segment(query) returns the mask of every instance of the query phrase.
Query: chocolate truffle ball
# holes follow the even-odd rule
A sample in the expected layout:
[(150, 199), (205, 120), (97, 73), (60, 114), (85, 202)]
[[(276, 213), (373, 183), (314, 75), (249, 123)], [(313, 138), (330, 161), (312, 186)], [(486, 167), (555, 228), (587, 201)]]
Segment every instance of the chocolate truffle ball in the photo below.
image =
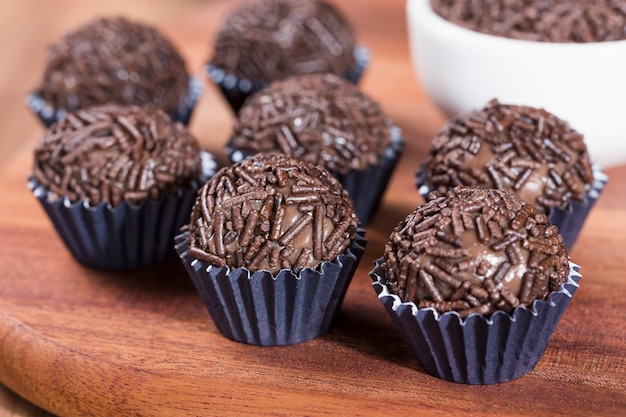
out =
[(432, 142), (427, 168), (427, 182), (431, 190), (444, 192), (450, 188), (461, 185), (513, 190), (523, 201), (535, 205), (547, 214), (552, 207), (566, 208), (569, 201), (583, 201), (593, 182), (593, 175), (589, 157), (582, 135), (571, 128), (569, 124), (544, 110), (525, 106), (505, 105), (493, 99), (485, 108), (459, 116), (446, 125)]
[(321, 165), (333, 172), (345, 174), (352, 170), (364, 170), (370, 165), (376, 164), (391, 142), (392, 122), (382, 111), (378, 104), (348, 81), (332, 74), (299, 75), (273, 84), (252, 96), (241, 110), (230, 143), (233, 161), (259, 152), (278, 151)]
[(305, 267), (316, 268), (321, 262), (334, 260), (336, 256), (344, 252), (356, 236), (357, 220), (351, 199), (338, 182), (323, 168), (277, 153), (268, 153), (259, 155), (222, 169), (200, 190), (191, 215), (190, 232), (190, 255), (218, 266), (245, 267), (251, 271), (266, 270), (276, 275), (281, 269), (290, 269), (298, 272)]
[(65, 197), (74, 202), (82, 199), (92, 206), (105, 202), (117, 207), (123, 200), (135, 205), (147, 197), (158, 199), (164, 193), (175, 193), (180, 186), (187, 186), (200, 178), (202, 167), (199, 145), (183, 125), (172, 121), (166, 113), (153, 107), (107, 105), (87, 109), (68, 114), (65, 118), (48, 129), (35, 150), (33, 177), (51, 192), (51, 198)]
[(510, 191), (469, 187), (457, 187), (444, 195), (432, 192), (427, 203), (419, 207), (394, 229), (386, 246), (382, 265), (388, 285), (404, 302), (413, 302), (420, 308), (432, 307), (440, 312), (457, 311), (463, 318), (473, 313), (487, 315), (498, 309), (510, 312), (518, 306), (529, 306), (537, 299), (546, 299), (549, 292), (558, 290), (560, 284), (567, 280), (569, 269), (568, 256), (557, 228), (549, 223), (546, 216), (533, 206), (523, 202)]
[(152, 104), (168, 112), (178, 111), (185, 101), (189, 87), (189, 77), (185, 63), (175, 47), (155, 29), (140, 23), (133, 22), (123, 17), (101, 18), (74, 31), (63, 37), (49, 49), (43, 78), (35, 93), (48, 103), (58, 109), (63, 109), (69, 112), (90, 106), (112, 103), (133, 105)]
[(342, 75), (348, 72), (355, 64), (354, 54), (355, 38), (351, 27), (343, 15), (331, 4), (323, 0), (258, 0), (245, 3), (231, 13), (218, 34), (210, 64), (241, 79), (246, 79), (254, 83), (275, 81), (292, 75), (308, 73), (331, 73)]

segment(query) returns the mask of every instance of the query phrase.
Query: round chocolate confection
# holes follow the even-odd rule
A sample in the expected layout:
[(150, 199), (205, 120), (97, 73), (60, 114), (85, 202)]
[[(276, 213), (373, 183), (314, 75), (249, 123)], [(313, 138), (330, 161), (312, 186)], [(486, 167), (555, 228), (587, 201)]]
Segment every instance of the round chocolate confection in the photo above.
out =
[(384, 114), (378, 104), (348, 81), (331, 74), (314, 74), (297, 76), (273, 83), (250, 98), (241, 110), (230, 143), (235, 160), (257, 153), (276, 150), (323, 166), (331, 171), (345, 174), (352, 170), (365, 170), (368, 165), (376, 164), (390, 143), (392, 122)]
[(315, 268), (324, 261), (331, 262), (348, 247), (355, 237), (358, 222), (351, 199), (335, 178), (323, 168), (277, 153), (268, 153), (258, 155), (220, 170), (200, 191), (192, 212), (190, 227), (190, 255), (218, 266), (245, 267), (251, 271), (266, 270), (276, 275), (281, 269), (288, 269), (298, 272), (305, 267)]
[(432, 307), (440, 312), (457, 311), (463, 317), (476, 313), (486, 315), (496, 310), (510, 311), (519, 306), (529, 306), (537, 299), (546, 299), (549, 292), (558, 290), (560, 284), (567, 280), (569, 268), (568, 256), (558, 231), (537, 208), (523, 202), (510, 191), (469, 187), (458, 187), (445, 194), (432, 192), (427, 203), (419, 207), (394, 229), (386, 246), (382, 265), (388, 285), (404, 302), (413, 302), (420, 308)]
[(47, 103), (70, 112), (90, 106), (112, 103), (136, 105), (152, 104), (166, 111), (177, 111), (184, 102), (188, 93), (189, 77), (184, 60), (171, 43), (154, 28), (120, 17), (116, 18), (101, 18), (66, 35), (49, 49), (43, 80), (36, 91)]
[(64, 197), (73, 202), (83, 199), (92, 207), (104, 201), (116, 207), (124, 200), (136, 205), (147, 197), (158, 199), (164, 193), (175, 193), (180, 186), (190, 186), (193, 181), (199, 179), (201, 172), (201, 151), (197, 142), (182, 124), (173, 122), (165, 112), (153, 107), (107, 105), (81, 110), (71, 113), (49, 128), (35, 150), (33, 177), (50, 191), (50, 198)]
[(262, 0), (247, 2), (231, 13), (226, 20), (217, 37), (211, 64), (241, 79), (246, 79), (252, 82), (269, 82), (297, 74), (312, 73), (331, 73), (342, 75), (348, 72), (354, 65), (355, 36), (348, 22), (335, 6), (323, 0)]
[(452, 187), (462, 185), (513, 190), (524, 201), (535, 205), (546, 213), (553, 207), (566, 208), (569, 201), (583, 201), (593, 182), (593, 175), (589, 156), (582, 135), (574, 130), (565, 122), (545, 110), (524, 106), (504, 105), (493, 99), (485, 108), (458, 117), (447, 124), (432, 142), (427, 170), (427, 181), (430, 189), (443, 192)]

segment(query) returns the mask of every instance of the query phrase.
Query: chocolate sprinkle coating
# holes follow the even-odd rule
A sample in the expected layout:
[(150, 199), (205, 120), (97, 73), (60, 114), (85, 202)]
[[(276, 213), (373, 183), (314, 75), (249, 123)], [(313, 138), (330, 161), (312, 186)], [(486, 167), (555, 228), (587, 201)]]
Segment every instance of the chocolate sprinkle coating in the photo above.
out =
[(254, 82), (269, 82), (297, 74), (314, 73), (333, 73), (339, 75), (347, 73), (355, 64), (354, 56), (355, 38), (352, 28), (345, 18), (335, 6), (323, 0), (258, 0), (245, 3), (231, 13), (218, 34), (210, 64), (223, 70), (228, 74)]
[(140, 23), (133, 22), (123, 17), (101, 18), (66, 35), (49, 48), (45, 71), (40, 86), (34, 91), (48, 103), (59, 109), (64, 109), (69, 112), (95, 105), (100, 105), (112, 103), (134, 105), (150, 104), (169, 112), (179, 110), (186, 98), (189, 86), (189, 77), (184, 60), (172, 44), (159, 33), (156, 29)]
[(200, 191), (192, 212), (190, 226), (190, 255), (221, 267), (227, 265), (234, 268), (245, 267), (251, 271), (266, 270), (276, 275), (281, 269), (291, 269), (297, 273), (305, 267), (315, 268), (324, 261), (331, 262), (348, 247), (355, 238), (358, 220), (351, 199), (335, 178), (324, 168), (278, 153), (268, 153), (258, 155), (218, 171)]
[(50, 191), (50, 198), (66, 197), (72, 202), (84, 199), (91, 207), (105, 201), (115, 207), (125, 200), (135, 205), (147, 198), (159, 199), (163, 193), (173, 194), (180, 186), (189, 186), (200, 178), (202, 167), (199, 145), (183, 124), (173, 122), (164, 111), (151, 107), (105, 105), (70, 113), (47, 130), (34, 152), (33, 177)]
[(500, 104), (497, 100), (492, 100), (485, 108), (459, 116), (447, 124), (433, 140), (427, 167), (427, 181), (430, 189), (442, 192), (459, 185), (508, 189), (513, 190), (525, 202), (533, 204), (546, 213), (554, 206), (565, 208), (570, 201), (583, 201), (593, 182), (592, 168), (583, 136), (574, 130), (565, 122), (545, 110), (530, 107)]
[(420, 308), (432, 307), (440, 312), (457, 311), (463, 318), (473, 313), (487, 315), (496, 310), (510, 311), (519, 306), (530, 306), (535, 299), (545, 300), (549, 292), (558, 290), (560, 284), (567, 280), (569, 269), (568, 256), (561, 237), (555, 227), (548, 222), (547, 217), (531, 205), (523, 202), (509, 191), (468, 187), (458, 187), (445, 194), (432, 192), (427, 203), (419, 207), (394, 229), (386, 246), (382, 266), (388, 286), (405, 302), (413, 302)]
[(451, 22), (475, 31), (508, 38), (547, 42), (576, 42), (583, 43), (622, 40), (626, 39), (626, 0), (529, 0), (487, 1), (449, 0), (431, 0), (431, 4), (436, 13)]
[(375, 165), (391, 141), (391, 120), (385, 116), (378, 104), (348, 81), (332, 74), (314, 74), (297, 76), (275, 82), (249, 99), (241, 110), (229, 146), (234, 151), (240, 152), (242, 158), (260, 152), (279, 151), (325, 167), (331, 171), (345, 174), (352, 170), (365, 170), (368, 165)]

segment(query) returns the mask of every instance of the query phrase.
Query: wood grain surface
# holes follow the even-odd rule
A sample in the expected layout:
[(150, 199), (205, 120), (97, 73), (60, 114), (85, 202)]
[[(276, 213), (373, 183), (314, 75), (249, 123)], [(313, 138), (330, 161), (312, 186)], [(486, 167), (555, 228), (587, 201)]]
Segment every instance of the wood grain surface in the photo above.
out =
[[(407, 140), (406, 149), (377, 216), (367, 229), (368, 247), (363, 260), (351, 284), (337, 322), (326, 335), (296, 346), (264, 348), (227, 341), (216, 329), (179, 261), (175, 259), (153, 268), (130, 273), (107, 273), (83, 267), (74, 261), (54, 231), (43, 211), (26, 188), (32, 147), (42, 131), (33, 117), (27, 118), (26, 141), (14, 146), (0, 174), (0, 383), (29, 402), (23, 402), (12, 393), (0, 394), (0, 415), (45, 416), (49, 412), (59, 416), (150, 415), (175, 416), (259, 416), (349, 416), (406, 415), (445, 416), (547, 415), (578, 416), (624, 415), (626, 403), (626, 166), (606, 170), (611, 180), (585, 225), (570, 258), (582, 266), (582, 284), (553, 336), (543, 358), (532, 372), (515, 381), (492, 386), (467, 386), (446, 382), (427, 375), (419, 366), (376, 297), (367, 274), (396, 223), (423, 201), (414, 188), (414, 174), (433, 137), (445, 120), (425, 96), (410, 67), (403, 1), (345, 0), (338, 2), (358, 31), (359, 37), (372, 51), (372, 62), (361, 87), (379, 102), (402, 129)], [(223, 15), (234, 1), (187, 2), (154, 19), (184, 52), (192, 72), (199, 73)], [(232, 125), (232, 115), (215, 89), (208, 83), (191, 124), (192, 133), (223, 163), (223, 148)], [(33, 77), (20, 80), (35, 83)]]

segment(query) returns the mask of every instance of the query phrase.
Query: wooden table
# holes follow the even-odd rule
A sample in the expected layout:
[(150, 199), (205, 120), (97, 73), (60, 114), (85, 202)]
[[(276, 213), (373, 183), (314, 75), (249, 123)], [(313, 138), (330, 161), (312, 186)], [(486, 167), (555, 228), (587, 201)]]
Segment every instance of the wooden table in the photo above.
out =
[[(383, 202), (382, 209), (367, 230), (369, 242), (364, 259), (350, 287), (337, 322), (325, 336), (296, 346), (265, 348), (244, 345), (227, 340), (218, 333), (178, 260), (137, 273), (111, 274), (82, 267), (72, 259), (24, 183), (31, 165), (31, 149), (41, 130), (32, 116), (26, 142), (16, 147), (0, 171), (0, 382), (30, 402), (26, 402), (0, 388), (0, 415), (35, 416), (49, 415), (31, 403), (60, 416), (111, 415), (213, 415), (344, 416), (407, 415), (449, 416), (454, 415), (617, 415), (626, 413), (626, 256), (626, 166), (606, 170), (611, 180), (589, 219), (570, 258), (582, 266), (582, 284), (553, 336), (544, 357), (533, 371), (518, 380), (495, 386), (465, 386), (442, 381), (423, 373), (374, 294), (368, 272), (394, 225), (422, 202), (413, 185), (414, 172), (425, 156), (431, 139), (445, 120), (424, 95), (410, 68), (403, 0), (341, 0), (340, 5), (356, 27), (361, 40), (372, 50), (373, 60), (361, 87), (378, 101), (403, 130), (407, 141), (406, 149)], [(159, 14), (155, 20), (183, 51), (193, 72), (199, 73), (224, 12), (234, 3), (229, 1), (181, 2), (171, 15)], [(232, 126), (232, 116), (212, 85), (208, 85), (190, 127), (205, 147), (225, 162), (222, 149)], [(123, 11), (123, 1), (113, 5)]]

